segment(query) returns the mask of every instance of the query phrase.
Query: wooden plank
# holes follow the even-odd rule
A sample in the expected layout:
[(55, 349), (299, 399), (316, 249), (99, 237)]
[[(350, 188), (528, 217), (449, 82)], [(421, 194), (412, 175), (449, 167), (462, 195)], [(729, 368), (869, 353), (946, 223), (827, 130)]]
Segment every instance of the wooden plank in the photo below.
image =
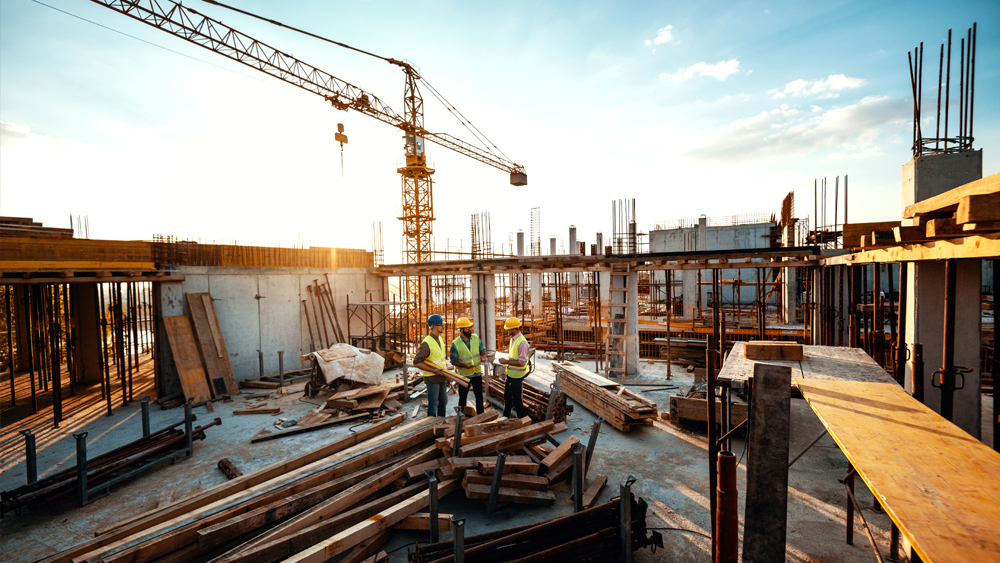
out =
[(594, 503), (600, 492), (606, 484), (608, 480), (607, 476), (600, 474), (598, 474), (595, 480), (588, 486), (583, 495), (583, 508), (590, 508)]
[[(450, 458), (451, 466), (457, 470), (470, 470), (477, 471), (479, 463), (483, 461), (496, 461), (496, 456), (481, 456), (479, 457), (456, 457)], [(532, 462), (531, 458), (527, 456), (510, 455), (506, 458), (505, 463), (515, 462), (528, 463)]]
[(439, 468), (445, 465), (449, 465), (449, 458), (439, 458), (413, 465), (407, 468), (404, 476), (408, 483), (424, 477), (424, 470), (430, 470), (435, 471)]
[(932, 197), (908, 206), (904, 209), (903, 218), (909, 218), (930, 213), (938, 213), (944, 211), (955, 211), (963, 198), (973, 195), (990, 194), (1000, 191), (1000, 173), (998, 173), (955, 188), (937, 196)]
[(212, 397), (192, 331), (190, 322), (186, 316), (164, 316), (163, 321), (173, 359), (177, 369), (180, 382), (186, 398), (196, 403), (210, 401)]
[(506, 419), (504, 420), (481, 424), (476, 424), (464, 426), (464, 432), (466, 437), (474, 437), (495, 434), (515, 430), (519, 428), (520, 419)]
[(944, 237), (960, 237), (966, 235), (962, 226), (957, 224), (953, 218), (949, 218), (943, 219), (939, 218), (926, 221), (925, 235), (928, 239), (932, 239)]
[(1000, 455), (911, 396), (895, 382), (872, 382), (824, 380), (798, 380), (797, 385), (803, 396), (901, 532), (924, 562), (957, 561), (995, 561), (1000, 550)]
[(842, 226), (842, 235), (844, 243), (846, 247), (857, 247), (862, 236), (870, 236), (873, 231), (891, 231), (896, 227), (900, 226), (900, 221), (887, 221), (883, 222), (855, 223), (849, 223)]
[(530, 426), (496, 436), (485, 440), (461, 447), (461, 457), (466, 457), (482, 455), (494, 453), (500, 451), (504, 446), (513, 442), (521, 441), (546, 433), (551, 433), (555, 431), (555, 422), (548, 420), (534, 424)]
[(555, 449), (541, 461), (541, 465), (547, 470), (561, 462), (567, 457), (571, 455), (572, 446), (580, 442), (579, 437), (572, 435), (567, 438)]
[[(573, 457), (570, 456), (548, 470), (546, 477), (551, 487), (553, 485), (562, 479), (570, 475), (574, 464)], [(586, 465), (586, 453), (584, 452), (581, 461)]]
[[(395, 529), (404, 530), (430, 531), (431, 519), (429, 513), (418, 513), (408, 516), (392, 527)], [(454, 515), (438, 513), (438, 527), (439, 531), (451, 531)]]
[(359, 401), (355, 410), (367, 410), (380, 408), (389, 392), (388, 387), (383, 387), (378, 393), (366, 398), (362, 401)]
[(1000, 231), (1000, 221), (994, 221), (992, 222), (975, 222), (962, 224), (963, 233), (967, 235), (979, 233), (994, 233)]
[[(504, 462), (503, 474), (513, 474), (534, 475), (538, 473), (539, 468), (539, 464), (532, 462)], [(497, 463), (495, 459), (489, 461), (479, 461), (477, 468), (479, 473), (486, 475), (495, 475)]]
[[(1000, 221), (1000, 191), (996, 192), (984, 194), (972, 194), (962, 197), (959, 201), (956, 211), (955, 218), (957, 223), (962, 224), (966, 223), (993, 222)], [(997, 189), (1000, 190), (1000, 184)]]
[(750, 561), (784, 561), (786, 549), (789, 446), (790, 425), (791, 381), (792, 373), (789, 367), (757, 363), (754, 369), (753, 392), (753, 403), (750, 414), (751, 419), (747, 439), (748, 444), (747, 479), (745, 513), (756, 515), (744, 523), (744, 558)]
[(326, 406), (331, 408), (340, 409), (347, 409), (351, 410), (358, 407), (358, 401), (353, 399), (335, 399), (331, 398), (326, 401)]
[[(213, 396), (235, 395), (239, 393), (239, 388), (234, 377), (225, 343), (218, 328), (218, 324), (210, 293), (187, 293), (186, 298), (190, 311), (193, 327), (199, 343)], [(216, 379), (221, 379), (225, 390), (218, 393)]]
[(801, 344), (794, 342), (770, 341), (748, 341), (745, 346), (745, 355), (747, 359), (756, 360), (777, 360), (798, 361), (803, 359), (803, 353)]
[[(322, 563), (401, 521), (408, 516), (426, 507), (429, 503), (429, 492), (425, 491), (378, 514), (308, 549), (285, 560), (285, 563)], [(438, 497), (442, 498), (458, 489), (459, 481), (453, 480), (438, 484)]]
[(392, 529), (386, 529), (372, 537), (367, 539), (356, 546), (341, 559), (338, 563), (365, 563), (371, 555), (373, 556), (380, 551), (382, 546), (389, 540), (392, 535)]
[[(315, 485), (314, 479), (326, 479), (342, 470), (356, 471), (372, 460), (395, 454), (408, 447), (412, 436), (429, 436), (428, 423), (416, 421), (386, 433), (384, 439), (393, 441), (382, 445), (358, 444), (354, 435), (347, 437), (351, 446), (336, 454), (322, 457), (307, 463), (302, 462), (312, 458), (312, 454), (307, 454), (288, 463), (269, 467), (218, 486), (204, 494), (175, 503), (166, 510), (156, 511), (152, 516), (128, 522), (128, 526), (46, 559), (46, 563), (57, 561), (83, 561), (98, 557), (108, 561), (107, 554), (130, 545), (135, 546), (115, 554), (115, 558), (149, 558), (161, 556), (182, 546), (196, 541), (196, 533), (198, 529), (210, 526), (233, 516), (233, 510), (250, 510), (262, 503), (270, 502), (277, 495), (285, 494), (289, 484), (296, 479), (295, 486), (307, 487)], [(284, 473), (276, 472), (289, 465), (299, 468)], [(176, 528), (187, 520), (193, 524)], [(182, 511), (193, 504), (198, 506), (192, 510)], [(364, 433), (365, 440), (373, 435)], [(333, 474), (322, 469), (331, 469)], [(329, 451), (321, 447), (320, 452)]]
[(893, 228), (894, 239), (897, 244), (905, 244), (920, 243), (929, 240), (926, 236), (926, 228), (923, 226), (901, 226)]
[[(500, 487), (498, 497), (499, 502), (538, 505), (552, 505), (555, 501), (555, 497), (552, 492), (518, 488), (504, 487)], [(490, 485), (470, 483), (465, 489), (467, 498), (474, 499), (488, 499), (490, 494), (491, 489)]]
[(232, 412), (233, 415), (242, 415), (265, 414), (275, 414), (281, 411), (280, 407), (270, 407), (266, 408), (246, 409), (237, 409)]
[(347, 422), (362, 419), (369, 416), (366, 412), (361, 414), (333, 419), (323, 422), (306, 426), (295, 426), (285, 430), (274, 432), (267, 432), (263, 431), (251, 438), (250, 443), (257, 443), (300, 434), (311, 432), (318, 430), (325, 429)]
[[(549, 483), (547, 478), (535, 475), (509, 474), (505, 473), (501, 479), (501, 486), (506, 487), (546, 491), (549, 489)], [(491, 486), (494, 478), (494, 475), (485, 475), (481, 473), (472, 471), (468, 471), (464, 473), (463, 482), (463, 488), (470, 484), (479, 484)]]

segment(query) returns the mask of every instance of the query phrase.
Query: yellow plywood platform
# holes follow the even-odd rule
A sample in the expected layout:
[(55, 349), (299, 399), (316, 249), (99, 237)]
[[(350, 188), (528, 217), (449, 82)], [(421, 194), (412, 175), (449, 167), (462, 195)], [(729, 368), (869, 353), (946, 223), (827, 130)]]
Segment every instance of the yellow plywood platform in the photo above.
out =
[(924, 562), (1000, 561), (1000, 455), (913, 398), (896, 384), (838, 380), (799, 379), (795, 383), (849, 460)]

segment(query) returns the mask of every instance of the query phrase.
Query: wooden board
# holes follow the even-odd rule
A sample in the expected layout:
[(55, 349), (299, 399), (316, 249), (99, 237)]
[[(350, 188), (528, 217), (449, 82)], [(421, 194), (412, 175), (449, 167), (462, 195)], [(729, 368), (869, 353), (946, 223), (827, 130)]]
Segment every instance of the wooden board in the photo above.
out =
[(802, 345), (796, 342), (768, 341), (750, 341), (745, 344), (745, 355), (748, 359), (757, 360), (777, 360), (798, 361), (803, 359)]
[(360, 400), (354, 410), (359, 410), (376, 409), (380, 407), (385, 399), (389, 392), (387, 387), (383, 387), (379, 392), (364, 399), (365, 400)]
[(568, 457), (572, 454), (572, 446), (580, 442), (579, 437), (572, 435), (567, 438), (556, 448), (541, 461), (540, 465), (541, 465), (548, 469), (558, 464)]
[(865, 482), (924, 562), (994, 561), (1000, 553), (1000, 455), (910, 396), (895, 383), (876, 383), (855, 381), (799, 380), (797, 384), (803, 396)]
[(190, 322), (186, 316), (164, 316), (163, 321), (171, 351), (185, 397), (196, 403), (210, 401), (212, 397), (192, 330)]
[[(547, 478), (533, 475), (509, 474), (505, 473), (501, 479), (501, 487), (507, 487), (545, 491), (549, 490), (549, 483)], [(470, 484), (478, 484), (492, 486), (494, 476), (469, 471), (464, 474), (463, 481), (463, 489)]]
[(843, 239), (845, 247), (855, 247), (859, 245), (860, 238), (864, 236), (869, 236), (874, 231), (884, 231), (891, 230), (896, 227), (900, 226), (900, 221), (889, 221), (887, 222), (851, 223), (843, 225), (842, 232)]
[[(477, 470), (479, 462), (484, 461), (496, 461), (496, 456), (482, 456), (478, 457), (458, 457), (450, 458), (451, 465), (454, 469)], [(530, 456), (521, 456), (511, 455), (506, 458), (505, 463), (513, 462), (532, 463)]]
[(565, 369), (599, 387), (618, 389), (620, 383), (604, 377), (583, 368), (569, 361), (559, 363), (559, 366)]
[(932, 197), (908, 206), (904, 209), (903, 218), (911, 218), (920, 215), (956, 210), (962, 198), (972, 195), (988, 194), (1000, 191), (1000, 173), (998, 173), (955, 188), (937, 196)]
[[(418, 513), (410, 516), (395, 525), (393, 529), (425, 531), (429, 531), (431, 520), (429, 513)], [(448, 514), (438, 513), (438, 529), (442, 532), (452, 530), (452, 526), (454, 515)]]
[(752, 376), (754, 363), (762, 363), (786, 366), (792, 368), (792, 380), (807, 379), (850, 380), (872, 382), (895, 382), (890, 376), (861, 349), (857, 348), (826, 346), (803, 346), (803, 361), (761, 360), (750, 360), (745, 357), (745, 342), (734, 342), (733, 347), (719, 375), (723, 379), (746, 379)]
[[(461, 448), (461, 456), (464, 457), (491, 454), (496, 453), (505, 446), (513, 442), (522, 441), (526, 439), (546, 433), (556, 433), (556, 425), (551, 421), (543, 421), (521, 429), (495, 436), (467, 446), (463, 445)], [(561, 423), (564, 431), (566, 425)]]
[[(503, 471), (504, 474), (516, 474), (533, 475), (537, 474), (539, 468), (538, 464), (531, 462), (518, 462), (514, 461), (508, 462), (505, 460)], [(497, 464), (496, 460), (489, 461), (479, 461), (477, 468), (479, 473), (486, 475), (495, 475)]]
[[(552, 492), (518, 488), (504, 487), (499, 488), (498, 502), (526, 504), (549, 505), (555, 503), (555, 497)], [(488, 499), (491, 489), (490, 485), (470, 483), (465, 489), (467, 498), (474, 499)]]
[[(219, 327), (214, 307), (209, 293), (187, 293), (186, 297), (190, 311), (193, 327), (199, 343), (208, 377), (210, 390), (214, 397), (239, 394), (239, 389), (234, 376), (227, 349)], [(224, 391), (219, 392), (215, 381), (220, 378), (224, 386)]]
[(267, 407), (269, 408), (246, 409), (237, 409), (233, 411), (232, 415), (241, 415), (264, 414), (276, 414), (280, 412), (280, 407)]
[(593, 504), (600, 492), (606, 484), (608, 480), (607, 476), (600, 474), (598, 474), (595, 480), (589, 485), (587, 487), (583, 495), (583, 508), (590, 508)]

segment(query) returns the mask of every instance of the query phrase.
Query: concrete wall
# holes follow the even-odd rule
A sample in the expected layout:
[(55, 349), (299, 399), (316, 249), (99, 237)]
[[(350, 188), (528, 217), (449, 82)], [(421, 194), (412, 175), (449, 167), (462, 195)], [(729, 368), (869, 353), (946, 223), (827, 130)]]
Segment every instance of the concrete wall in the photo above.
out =
[[(768, 248), (770, 244), (770, 231), (775, 223), (765, 223), (717, 227), (707, 227), (707, 221), (703, 218), (700, 225), (694, 227), (649, 231), (649, 248), (651, 253), (672, 252), (711, 251)], [(680, 294), (684, 299), (684, 317), (690, 317), (697, 304), (698, 278), (697, 270), (684, 270), (680, 275), (682, 283), (675, 293), (675, 298)], [(722, 269), (721, 273), (722, 279), (740, 279), (751, 284), (737, 291), (737, 299), (742, 303), (752, 303), (756, 297), (755, 288), (751, 285), (756, 279), (753, 269)], [(707, 308), (709, 304), (710, 285), (701, 285), (702, 307)], [(723, 288), (725, 302), (730, 302), (733, 296), (731, 285)], [(665, 283), (665, 273), (657, 272), (654, 279), (660, 283)], [(711, 282), (711, 274), (706, 270), (701, 277), (701, 282)]]
[[(258, 350), (264, 353), (264, 375), (276, 374), (278, 370), (278, 351), (284, 351), (284, 367), (286, 371), (308, 366), (297, 358), (310, 350), (310, 333), (302, 303), (306, 299), (312, 312), (313, 303), (307, 288), (317, 280), (322, 285), (328, 273), (333, 292), (335, 308), (345, 337), (363, 334), (364, 324), (356, 318), (348, 328), (347, 297), (352, 303), (384, 300), (382, 280), (365, 269), (350, 268), (335, 270), (283, 268), (180, 267), (179, 272), (186, 277), (184, 282), (162, 283), (161, 300), (163, 315), (189, 315), (185, 293), (210, 292), (237, 381), (260, 376)], [(166, 381), (176, 380), (176, 372), (172, 361), (165, 361)], [(323, 347), (321, 336), (316, 334), (317, 327), (314, 323), (312, 327), (316, 348)]]

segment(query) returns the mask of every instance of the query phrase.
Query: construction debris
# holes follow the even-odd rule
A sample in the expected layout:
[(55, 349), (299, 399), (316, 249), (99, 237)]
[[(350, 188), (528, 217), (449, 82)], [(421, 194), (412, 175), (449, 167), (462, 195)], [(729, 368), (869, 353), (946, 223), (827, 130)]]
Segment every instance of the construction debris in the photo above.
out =
[[(522, 397), (527, 414), (534, 420), (546, 420), (550, 398), (550, 392), (537, 388), (524, 380), (522, 390)], [(567, 404), (567, 398), (565, 394), (557, 390), (557, 395), (552, 407), (552, 420), (559, 422), (565, 421), (567, 416), (573, 412), (574, 406)], [(490, 394), (499, 397), (503, 397), (506, 375), (488, 377)]]
[(602, 417), (613, 427), (623, 432), (628, 432), (633, 426), (651, 426), (658, 416), (657, 405), (620, 384), (597, 375), (571, 362), (552, 362), (552, 368), (559, 376), (560, 387), (575, 401), (593, 413)]
[(233, 479), (243, 475), (242, 471), (230, 460), (227, 458), (222, 458), (217, 465), (218, 467), (228, 479)]
[(303, 361), (314, 360), (318, 365), (326, 384), (330, 385), (340, 379), (372, 385), (377, 385), (381, 383), (381, 377), (385, 363), (384, 357), (369, 350), (352, 346), (348, 344), (335, 344), (328, 349), (320, 350), (299, 357)]

